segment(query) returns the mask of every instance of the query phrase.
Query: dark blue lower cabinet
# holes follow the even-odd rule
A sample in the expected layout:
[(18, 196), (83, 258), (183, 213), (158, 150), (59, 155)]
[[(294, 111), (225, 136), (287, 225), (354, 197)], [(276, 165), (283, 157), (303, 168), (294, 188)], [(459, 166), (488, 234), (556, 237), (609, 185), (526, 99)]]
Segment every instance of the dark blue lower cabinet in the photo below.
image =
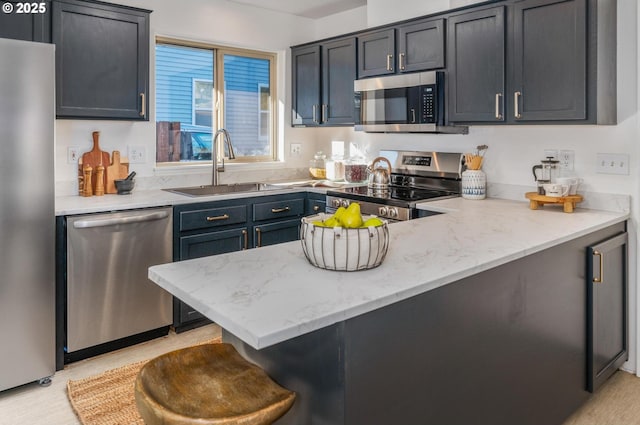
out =
[(253, 233), (254, 247), (259, 247), (299, 240), (300, 218), (293, 219), (261, 225), (255, 225), (253, 228)]
[(180, 248), (180, 260), (191, 259), (237, 251), (248, 248), (248, 229), (244, 227), (225, 230), (223, 230), (181, 237), (179, 238)]

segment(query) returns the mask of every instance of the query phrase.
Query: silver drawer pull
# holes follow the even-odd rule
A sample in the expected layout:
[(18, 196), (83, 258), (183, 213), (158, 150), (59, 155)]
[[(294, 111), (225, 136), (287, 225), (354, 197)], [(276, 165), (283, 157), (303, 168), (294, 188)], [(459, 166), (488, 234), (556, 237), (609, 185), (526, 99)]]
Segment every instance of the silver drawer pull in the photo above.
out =
[(602, 283), (603, 281), (603, 276), (604, 272), (603, 267), (603, 254), (596, 250), (593, 253), (594, 256), (598, 256), (599, 258), (599, 277), (594, 277), (593, 280), (594, 283)]
[(514, 116), (516, 119), (520, 119), (521, 117), (521, 115), (519, 111), (519, 100), (522, 94), (521, 92), (517, 91), (514, 94)]
[(320, 210), (320, 206), (316, 205), (313, 206), (313, 211), (316, 212)]
[(272, 208), (271, 211), (273, 213), (280, 213), (290, 211), (290, 207), (288, 206), (287, 206), (283, 208)]
[(228, 214), (224, 214), (220, 216), (207, 216), (206, 219), (209, 222), (217, 221), (221, 220), (225, 220), (229, 218), (229, 216)]

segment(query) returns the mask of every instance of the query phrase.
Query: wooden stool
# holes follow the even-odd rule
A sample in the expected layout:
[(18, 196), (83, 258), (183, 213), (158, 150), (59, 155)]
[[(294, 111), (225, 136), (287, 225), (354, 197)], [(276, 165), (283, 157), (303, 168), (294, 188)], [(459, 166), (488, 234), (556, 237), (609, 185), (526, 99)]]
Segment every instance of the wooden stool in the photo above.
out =
[(135, 397), (138, 410), (146, 425), (270, 425), (289, 410), (295, 399), (296, 394), (281, 387), (271, 380), (262, 369), (242, 358), (231, 344), (221, 343), (214, 343), (185, 348), (165, 354), (153, 359), (143, 366), (137, 377), (135, 387)]

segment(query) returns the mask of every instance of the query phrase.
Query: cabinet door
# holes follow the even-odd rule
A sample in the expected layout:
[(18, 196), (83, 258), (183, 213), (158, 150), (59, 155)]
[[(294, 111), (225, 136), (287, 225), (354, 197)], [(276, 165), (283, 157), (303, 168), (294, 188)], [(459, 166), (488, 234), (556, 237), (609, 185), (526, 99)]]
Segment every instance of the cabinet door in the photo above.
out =
[(398, 28), (398, 50), (397, 68), (399, 72), (409, 72), (443, 68), (445, 64), (444, 41), (444, 19), (439, 19), (409, 25), (405, 25)]
[(299, 239), (300, 219), (294, 219), (253, 226), (255, 247), (260, 247), (298, 240)]
[(394, 61), (395, 63), (395, 28), (368, 33), (358, 36), (358, 78), (390, 74), (395, 72)]
[(529, 0), (513, 4), (512, 47), (510, 61), (512, 68), (508, 101), (514, 122), (529, 121), (580, 120), (586, 119), (586, 69), (587, 65), (586, 50), (587, 23), (586, 16), (586, 0)]
[[(10, 4), (13, 8), (12, 13), (4, 13), (0, 12), (0, 38), (5, 38), (49, 43), (51, 40), (51, 19), (50, 2), (33, 3), (8, 1), (2, 4)], [(37, 9), (39, 13), (18, 13), (18, 7), (33, 7), (40, 8), (42, 4), (44, 9)], [(26, 9), (20, 9), (24, 12)]]
[(355, 124), (354, 93), (354, 82), (356, 78), (356, 46), (355, 37), (339, 40), (322, 45), (322, 91), (321, 122), (326, 125), (351, 125)]
[(320, 121), (320, 100), (321, 90), (320, 86), (321, 82), (320, 77), (320, 45), (314, 45), (314, 46), (292, 49), (292, 125), (318, 125)]
[(305, 209), (305, 215), (314, 215), (325, 212), (326, 208), (326, 202), (323, 197), (323, 199), (307, 199)]
[(149, 39), (148, 14), (132, 9), (92, 3), (58, 1), (53, 3), (52, 39), (56, 46), (56, 110), (58, 118), (82, 118), (148, 120), (148, 107)]
[(505, 62), (505, 40), (504, 7), (497, 7), (453, 16), (448, 19), (447, 47), (448, 65), (448, 121), (459, 122), (504, 122)]
[(593, 392), (628, 359), (628, 313), (627, 309), (628, 289), (627, 245), (628, 235), (626, 232), (588, 248), (587, 253), (587, 303), (587, 314), (587, 390)]
[(248, 232), (246, 227), (233, 229), (180, 237), (179, 240), (179, 260), (191, 259), (237, 251), (248, 248)]

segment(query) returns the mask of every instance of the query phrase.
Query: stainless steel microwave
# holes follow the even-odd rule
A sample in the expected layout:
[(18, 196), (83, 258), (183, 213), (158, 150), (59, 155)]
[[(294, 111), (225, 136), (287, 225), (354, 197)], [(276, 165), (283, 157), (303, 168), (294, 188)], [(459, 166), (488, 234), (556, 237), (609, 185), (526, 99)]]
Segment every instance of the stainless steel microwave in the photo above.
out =
[(467, 127), (445, 127), (444, 71), (438, 71), (424, 72), (355, 80), (354, 86), (355, 97), (354, 101), (356, 121), (354, 130), (369, 132), (433, 132), (466, 133)]

